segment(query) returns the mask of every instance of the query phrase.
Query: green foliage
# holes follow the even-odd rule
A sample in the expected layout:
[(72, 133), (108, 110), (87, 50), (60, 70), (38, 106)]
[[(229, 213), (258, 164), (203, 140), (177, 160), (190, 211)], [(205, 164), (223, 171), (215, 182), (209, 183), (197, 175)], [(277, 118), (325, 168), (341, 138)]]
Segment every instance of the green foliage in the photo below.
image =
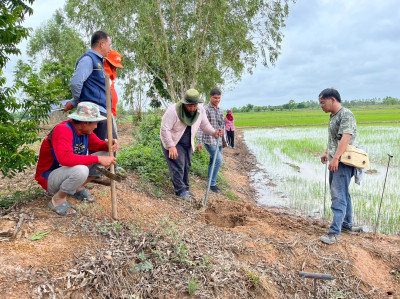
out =
[(176, 261), (180, 263), (185, 263), (190, 266), (195, 266), (196, 264), (196, 263), (190, 260), (189, 257), (189, 252), (184, 243), (179, 243), (176, 247), (175, 256), (171, 259), (174, 261)]
[(193, 277), (189, 279), (188, 284), (188, 291), (189, 295), (193, 295), (197, 289), (198, 287), (198, 279), (197, 279)]
[[(56, 85), (47, 82), (28, 65), (18, 62), (17, 69), (15, 72), (15, 86), (11, 87), (3, 87), (6, 78), (0, 77), (0, 169), (3, 175), (10, 177), (30, 166), (36, 162), (35, 152), (27, 146), (37, 140), (38, 128), (40, 121), (45, 120), (50, 109), (51, 104), (57, 102), (55, 99), (59, 91)], [(24, 19), (26, 14), (32, 14), (32, 10), (26, 3), (32, 4), (34, 0), (23, 1), (17, 0), (1, 1), (0, 10), (1, 10), (0, 21), (0, 76), (4, 66), (8, 59), (8, 55), (21, 53), (16, 47), (20, 41), (28, 36), (28, 29), (19, 25)], [(23, 95), (24, 99), (18, 99), (14, 97), (18, 93)]]
[(240, 203), (241, 199), (237, 197), (234, 193), (228, 190), (226, 193), (226, 195), (230, 200), (239, 201)]
[[(273, 65), (278, 57), (283, 36), (281, 29), (289, 12), (288, 0), (231, 1), (227, 0), (208, 0), (204, 1), (192, 0), (167, 1), (127, 0), (110, 1), (105, 0), (68, 0), (66, 6), (67, 15), (83, 29), (90, 32), (103, 28), (110, 34), (117, 49), (124, 50), (124, 67), (135, 74), (143, 73), (151, 94), (157, 96), (165, 106), (169, 99), (174, 102), (180, 99), (187, 88), (195, 87), (202, 93), (208, 93), (211, 88), (240, 80), (243, 72), (251, 72), (259, 60), (266, 66)], [(137, 89), (143, 88), (141, 84), (136, 84)]]
[[(296, 110), (272, 111), (258, 112), (236, 113), (234, 114), (235, 120), (235, 126), (240, 127), (246, 127), (250, 126), (254, 127), (269, 126), (273, 127), (280, 126), (314, 125), (326, 125), (329, 121), (329, 115), (324, 113), (320, 108), (317, 110)], [(360, 108), (353, 108), (351, 109), (357, 119), (357, 123), (386, 122), (395, 122), (400, 121), (399, 107), (393, 107), (389, 109), (385, 106), (374, 106), (367, 109), (362, 107)]]
[(153, 269), (153, 266), (151, 262), (147, 260), (147, 258), (144, 253), (143, 250), (139, 255), (140, 262), (135, 265), (134, 268), (134, 272), (146, 272)]
[(247, 277), (249, 281), (252, 285), (254, 287), (256, 287), (259, 282), (259, 276), (252, 272), (249, 272), (247, 275)]
[(52, 18), (36, 30), (29, 41), (27, 52), (30, 57), (35, 58), (43, 58), (40, 73), (49, 81), (55, 82), (64, 92), (60, 95), (60, 99), (68, 99), (73, 98), (70, 89), (70, 79), (74, 73), (76, 61), (85, 52), (87, 47), (80, 37), (79, 34), (73, 27), (69, 26), (61, 11), (57, 11)]
[[(10, 177), (36, 163), (35, 151), (26, 146), (39, 140), (38, 138), (39, 124), (47, 119), (50, 111), (51, 104), (59, 103), (57, 98), (60, 92), (60, 90), (55, 82), (48, 82), (42, 79), (40, 75), (35, 72), (30, 65), (18, 61), (14, 74), (16, 83), (14, 87), (2, 95), (2, 100), (0, 103), (0, 166), (2, 174)], [(11, 95), (18, 91), (22, 98), (17, 99)], [(16, 112), (19, 112), (19, 118), (14, 117)]]
[[(233, 113), (244, 112), (256, 112), (282, 110), (307, 109), (315, 109), (320, 110), (320, 105), (318, 101), (304, 101), (297, 103), (293, 100), (291, 100), (286, 104), (274, 106), (253, 106), (251, 103), (239, 108), (233, 107), (227, 110), (232, 110)], [(349, 108), (354, 107), (365, 107), (376, 106), (376, 110), (380, 108), (379, 105), (383, 105), (390, 106), (400, 105), (400, 99), (395, 98), (391, 97), (386, 97), (382, 99), (381, 98), (365, 99), (347, 100), (342, 101), (342, 105)]]
[(124, 101), (121, 99), (119, 99), (117, 106), (117, 123), (123, 123), (132, 122), (132, 109), (131, 107), (127, 107), (127, 110), (126, 107), (124, 105)]
[[(23, 21), (27, 13), (30, 15), (33, 13), (33, 9), (24, 3), (32, 4), (35, 0), (29, 0), (25, 1), (21, 0), (5, 0), (0, 2), (0, 71), (0, 75), (2, 74), (2, 70), (6, 63), (9, 59), (8, 55), (16, 55), (20, 54), (20, 50), (16, 46), (29, 35), (29, 30), (20, 25)], [(0, 88), (4, 83), (5, 82), (0, 82)], [(2, 95), (4, 91), (0, 91)]]
[(119, 235), (119, 234), (123, 227), (123, 223), (122, 222), (114, 221), (113, 224), (114, 229), (117, 235), (118, 237)]
[[(43, 192), (43, 189), (39, 187), (32, 188), (27, 190), (28, 191), (17, 191), (13, 190), (9, 187), (8, 186), (7, 190), (3, 190), (0, 194), (0, 208), (7, 208), (13, 204), (13, 203), (22, 201), (26, 201), (38, 195), (39, 193)], [(4, 195), (1, 193), (7, 194), (12, 193), (12, 195), (7, 196), (3, 197)]]
[[(137, 171), (141, 176), (143, 178), (152, 182), (157, 186), (165, 186), (165, 184), (169, 184), (170, 178), (168, 167), (162, 150), (160, 138), (160, 133), (161, 117), (155, 114), (149, 113), (139, 125), (137, 131), (134, 135), (135, 141), (132, 145), (123, 149), (118, 155), (118, 163), (124, 168)], [(204, 149), (203, 151), (194, 153), (192, 158), (191, 173), (201, 177), (206, 178), (208, 169), (209, 157), (207, 152)]]
[[(195, 151), (193, 154), (192, 158), (192, 162), (190, 172), (203, 178), (207, 178), (208, 169), (209, 161), (209, 155), (207, 151), (203, 148), (203, 150), (201, 151)], [(219, 172), (218, 177), (221, 176)]]
[(30, 241), (34, 241), (39, 240), (43, 238), (51, 232), (49, 231), (42, 233), (39, 231), (37, 231), (30, 239)]
[(168, 182), (169, 174), (168, 168), (162, 151), (159, 133), (161, 121), (160, 117), (154, 114), (149, 114), (139, 125), (138, 130), (135, 135), (135, 140), (134, 144), (122, 150), (118, 155), (118, 163), (124, 168), (137, 171), (144, 179), (149, 180), (158, 186), (161, 186)]
[(385, 105), (400, 105), (400, 99), (395, 98), (391, 97), (387, 97), (383, 99), (382, 102)]

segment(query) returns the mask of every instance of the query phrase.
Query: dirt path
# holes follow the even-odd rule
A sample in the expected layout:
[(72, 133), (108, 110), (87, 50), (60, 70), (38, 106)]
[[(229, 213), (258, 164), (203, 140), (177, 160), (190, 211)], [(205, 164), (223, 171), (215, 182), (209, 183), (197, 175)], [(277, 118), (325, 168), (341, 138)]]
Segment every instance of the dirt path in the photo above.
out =
[[(224, 175), (231, 184), (219, 195), (211, 194), (206, 212), (199, 207), (205, 195), (206, 182), (196, 177), (190, 178), (197, 201), (190, 203), (181, 201), (172, 194), (164, 194), (160, 199), (152, 195), (152, 191), (133, 173), (125, 182), (117, 185), (118, 211), (119, 219), (116, 223), (110, 218), (111, 210), (109, 187), (93, 184), (88, 187), (98, 198), (94, 205), (80, 203), (72, 198), (67, 199), (81, 211), (78, 217), (65, 218), (57, 216), (46, 207), (50, 197), (45, 193), (32, 200), (15, 206), (8, 211), (1, 211), (0, 230), (13, 232), (20, 227), (15, 237), (3, 233), (0, 240), (0, 298), (58, 297), (63, 298), (95, 298), (109, 292), (109, 297), (129, 297), (127, 293), (138, 298), (172, 297), (187, 297), (190, 293), (190, 280), (196, 287), (192, 296), (202, 298), (310, 298), (313, 292), (312, 281), (298, 277), (299, 271), (331, 274), (335, 280), (319, 282), (318, 297), (341, 298), (398, 298), (400, 294), (400, 237), (374, 234), (342, 235), (339, 244), (328, 246), (320, 243), (319, 238), (327, 229), (319, 221), (301, 218), (259, 206), (255, 200), (255, 193), (249, 183), (247, 173), (255, 167), (255, 161), (244, 144), (242, 132), (238, 131), (236, 149), (224, 149)], [(32, 170), (13, 180), (2, 179), (2, 187), (9, 186), (13, 190), (32, 188), (35, 184)], [(132, 140), (129, 125), (122, 125), (119, 131), (121, 144), (126, 145)], [(31, 236), (38, 232), (49, 233), (39, 240), (31, 241)]]

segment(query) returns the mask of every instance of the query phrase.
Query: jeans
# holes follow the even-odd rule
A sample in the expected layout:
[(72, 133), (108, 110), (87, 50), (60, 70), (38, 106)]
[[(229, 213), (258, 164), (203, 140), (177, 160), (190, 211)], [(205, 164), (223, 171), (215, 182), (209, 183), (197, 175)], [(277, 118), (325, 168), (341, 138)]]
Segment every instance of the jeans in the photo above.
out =
[(204, 145), (206, 149), (209, 153), (210, 155), (210, 159), (208, 171), (208, 180), (210, 180), (210, 176), (212, 169), (212, 164), (214, 157), (215, 153), (217, 155), (215, 163), (214, 172), (213, 170), (211, 181), (211, 186), (215, 186), (216, 184), (218, 172), (223, 160), (221, 152), (222, 150), (222, 145), (220, 146), (219, 147), (217, 152), (217, 147), (216, 145), (212, 145), (204, 144)]
[(339, 163), (338, 171), (334, 172), (330, 171), (329, 174), (329, 181), (331, 192), (332, 203), (331, 207), (333, 214), (333, 220), (329, 231), (336, 234), (340, 234), (343, 227), (350, 228), (353, 226), (352, 219), (352, 206), (351, 197), (348, 190), (351, 179), (355, 171), (354, 167)]

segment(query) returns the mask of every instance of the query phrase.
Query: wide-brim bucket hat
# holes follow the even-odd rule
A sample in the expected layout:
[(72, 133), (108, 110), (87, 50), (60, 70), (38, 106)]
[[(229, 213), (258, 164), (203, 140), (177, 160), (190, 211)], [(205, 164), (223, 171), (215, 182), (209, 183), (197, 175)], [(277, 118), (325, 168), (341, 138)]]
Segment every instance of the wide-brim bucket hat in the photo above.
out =
[(68, 118), (80, 121), (87, 122), (93, 122), (105, 120), (107, 118), (100, 114), (100, 111), (98, 105), (94, 103), (90, 102), (82, 102), (78, 104), (77, 109), (76, 111), (68, 116)]
[(186, 92), (183, 99), (180, 101), (184, 104), (188, 104), (191, 105), (201, 103), (203, 103), (203, 101), (200, 97), (200, 96), (199, 92), (195, 89), (190, 89), (186, 91)]

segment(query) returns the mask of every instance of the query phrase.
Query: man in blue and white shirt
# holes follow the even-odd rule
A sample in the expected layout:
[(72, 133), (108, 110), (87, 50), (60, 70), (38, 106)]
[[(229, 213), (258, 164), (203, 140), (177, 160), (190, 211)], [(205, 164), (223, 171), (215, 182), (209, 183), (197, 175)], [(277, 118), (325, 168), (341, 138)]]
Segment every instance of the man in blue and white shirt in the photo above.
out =
[[(213, 173), (211, 179), (210, 190), (216, 193), (220, 193), (220, 189), (216, 185), (217, 178), (218, 172), (223, 160), (221, 150), (222, 152), (222, 143), (221, 141), (217, 149), (217, 139), (211, 136), (204, 134), (200, 129), (197, 134), (197, 144), (196, 149), (201, 151), (203, 143), (210, 155), (210, 159), (208, 171), (208, 177), (209, 181), (212, 167), (212, 162), (214, 158), (214, 155), (217, 155)], [(215, 88), (211, 90), (210, 95), (210, 103), (204, 107), (206, 111), (207, 117), (214, 129), (223, 129), (224, 123), (224, 114), (222, 109), (218, 107), (221, 100), (221, 94), (220, 90)]]

